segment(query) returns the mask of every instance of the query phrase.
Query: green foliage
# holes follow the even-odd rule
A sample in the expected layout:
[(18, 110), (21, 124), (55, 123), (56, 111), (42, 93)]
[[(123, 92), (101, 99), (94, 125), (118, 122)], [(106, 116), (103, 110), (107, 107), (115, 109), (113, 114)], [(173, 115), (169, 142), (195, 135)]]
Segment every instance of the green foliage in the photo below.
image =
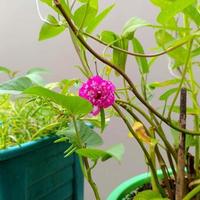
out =
[[(136, 60), (140, 70), (141, 74), (145, 74), (149, 72), (149, 65), (147, 59), (148, 58), (142, 57), (136, 57)], [(135, 52), (144, 54), (144, 51), (142, 46), (138, 39), (134, 38), (132, 39), (132, 43), (134, 51)]]
[(111, 6), (109, 6), (101, 12), (101, 13), (94, 17), (90, 23), (91, 24), (88, 24), (86, 31), (86, 32), (91, 33), (96, 29), (105, 18), (111, 11), (113, 9), (114, 5), (113, 3)]
[(10, 70), (11, 69), (5, 68), (1, 68), (7, 71), (5, 72), (10, 74), (9, 75), (9, 76), (11, 79), (0, 84), (0, 94), (20, 94), (25, 90), (30, 87), (31, 87), (36, 84), (42, 85), (44, 84), (44, 80), (42, 76), (40, 75), (47, 72), (48, 71), (42, 68), (31, 68), (30, 71), (29, 69), (25, 75), (17, 76), (17, 73)]
[(5, 67), (1, 66), (0, 67), (0, 73), (4, 73), (8, 75), (12, 74), (12, 71), (9, 69)]
[(87, 27), (95, 17), (97, 13), (97, 9), (88, 5), (89, 4), (84, 4), (86, 5), (83, 5), (75, 11), (73, 18), (75, 23), (78, 27), (82, 29), (83, 28)]
[(97, 160), (105, 161), (111, 158), (115, 158), (117, 161), (121, 161), (122, 157), (124, 153), (124, 146), (122, 144), (118, 144), (104, 151), (103, 150), (87, 148), (88, 149), (80, 149), (76, 151), (79, 155), (90, 158), (92, 160), (95, 162), (99, 161)]
[(38, 86), (33, 86), (35, 87), (31, 87), (24, 91), (24, 94), (28, 94), (35, 95), (42, 97), (47, 98), (66, 109), (71, 115), (76, 115), (80, 116), (85, 115), (91, 112), (92, 108), (92, 105), (86, 100), (78, 96), (68, 96), (57, 93), (46, 88), (45, 88)]
[(50, 102), (44, 99), (40, 98), (25, 97), (21, 97), (13, 99), (11, 95), (0, 95), (0, 149), (9, 147), (10, 146), (19, 145), (28, 141), (31, 141), (51, 134), (55, 135), (55, 132), (59, 130), (63, 126), (67, 126), (66, 122), (67, 122), (68, 118), (66, 114), (64, 117), (59, 117), (61, 111)]
[(186, 8), (192, 4), (193, 4), (197, 1), (195, 0), (176, 0), (176, 1), (165, 7), (165, 9), (163, 9), (159, 15), (157, 20), (158, 20), (159, 23), (164, 24), (166, 23), (178, 13), (182, 11)]
[[(82, 145), (86, 145), (86, 147), (93, 147), (101, 145), (103, 142), (102, 138), (92, 129), (82, 121), (77, 121), (77, 126), (78, 132), (80, 136), (82, 143)], [(78, 144), (78, 140), (76, 132), (74, 125), (75, 124), (70, 123), (68, 128), (60, 131), (57, 134), (62, 136), (67, 140), (75, 147), (77, 148), (79, 146)]]
[[(53, 1), (54, 0), (40, 0), (40, 1), (48, 6), (54, 10), (57, 14), (61, 14), (59, 10), (57, 8)], [(59, 1), (63, 8), (66, 13), (70, 16), (72, 16), (69, 6), (65, 0), (59, 0)]]
[(148, 200), (146, 199), (151, 200), (170, 200), (167, 198), (162, 198), (160, 194), (151, 190), (145, 190), (147, 191), (139, 192), (134, 198), (134, 200)]
[[(108, 44), (108, 46), (112, 45), (119, 48), (126, 50), (128, 50), (128, 40), (126, 38), (122, 38), (115, 33), (111, 31), (102, 31), (100, 35), (100, 39)], [(112, 59), (113, 63), (123, 71), (125, 71), (125, 69), (127, 58), (127, 54), (115, 49), (113, 49)]]
[(3, 94), (1, 93), (6, 94), (4, 93), (11, 94), (19, 94), (26, 89), (32, 86), (33, 84), (31, 80), (27, 77), (17, 77), (19, 78), (15, 78), (6, 82), (2, 84), (0, 84), (0, 93)]
[[(177, 42), (173, 36), (166, 31), (162, 30), (160, 30), (155, 33), (156, 40), (159, 46), (160, 46), (164, 49), (168, 48), (170, 46), (174, 46), (171, 44), (175, 43), (175, 41)], [(169, 56), (175, 60), (176, 64), (176, 66), (179, 66), (185, 63), (185, 60), (187, 56), (186, 57), (187, 53), (187, 51), (183, 48), (185, 47), (181, 47), (177, 48), (173, 51), (169, 53)]]
[(149, 23), (142, 19), (135, 17), (134, 17), (130, 19), (125, 25), (123, 29), (122, 36), (123, 37), (132, 39), (133, 37), (134, 32), (139, 28), (142, 27), (150, 25)]
[(58, 22), (52, 15), (48, 15), (47, 20), (52, 24), (49, 24), (45, 22), (41, 28), (39, 35), (39, 41), (46, 40), (56, 36), (62, 33), (66, 28), (65, 26), (61, 25), (60, 26)]

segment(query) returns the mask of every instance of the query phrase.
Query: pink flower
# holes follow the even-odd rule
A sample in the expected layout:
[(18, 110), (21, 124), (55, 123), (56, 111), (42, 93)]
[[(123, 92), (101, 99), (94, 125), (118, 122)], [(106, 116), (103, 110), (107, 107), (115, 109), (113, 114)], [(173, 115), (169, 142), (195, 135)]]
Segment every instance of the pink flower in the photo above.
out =
[(87, 82), (83, 83), (83, 84), (79, 91), (79, 96), (80, 96), (86, 99), (91, 102), (94, 107), (92, 113), (93, 115), (97, 115), (100, 111), (103, 108), (107, 108), (112, 105), (114, 104), (115, 98), (114, 94), (115, 90), (115, 87), (112, 82), (102, 79), (101, 77), (97, 75), (90, 78)]

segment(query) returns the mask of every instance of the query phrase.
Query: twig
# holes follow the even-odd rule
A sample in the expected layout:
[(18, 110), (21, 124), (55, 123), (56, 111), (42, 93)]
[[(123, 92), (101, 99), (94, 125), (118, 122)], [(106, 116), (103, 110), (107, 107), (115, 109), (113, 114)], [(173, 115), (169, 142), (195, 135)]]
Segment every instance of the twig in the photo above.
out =
[(104, 58), (100, 55), (89, 45), (88, 44), (82, 36), (78, 34), (78, 30), (77, 29), (73, 23), (70, 18), (64, 10), (59, 0), (54, 0), (54, 2), (57, 7), (60, 11), (70, 27), (71, 27), (71, 29), (74, 33), (85, 48), (98, 59), (102, 62), (108, 65), (121, 75), (127, 82), (130, 86), (133, 93), (144, 106), (145, 106), (159, 118), (166, 124), (172, 128), (178, 131), (183, 132), (187, 134), (194, 135), (198, 135), (200, 134), (199, 131), (193, 131), (181, 128), (175, 125), (169, 120), (165, 118), (158, 112), (147, 102), (146, 102), (144, 98), (140, 95), (135, 86), (131, 80), (128, 76), (128, 75), (123, 72), (120, 68), (108, 60)]
[[(186, 154), (185, 150), (186, 134), (184, 133), (180, 133), (180, 142), (178, 152), (178, 159), (177, 170), (176, 189), (176, 200), (182, 200), (185, 195), (185, 154)], [(186, 116), (187, 94), (187, 90), (184, 88), (181, 89), (180, 104), (180, 116), (179, 121), (181, 128), (185, 129), (186, 127)]]

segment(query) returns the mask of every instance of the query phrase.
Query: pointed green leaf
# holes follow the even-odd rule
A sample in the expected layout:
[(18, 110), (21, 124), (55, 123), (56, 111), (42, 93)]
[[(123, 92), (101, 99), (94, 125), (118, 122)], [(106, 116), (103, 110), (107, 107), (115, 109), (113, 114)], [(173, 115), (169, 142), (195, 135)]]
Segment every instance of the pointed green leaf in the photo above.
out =
[[(77, 122), (78, 131), (81, 138), (82, 144), (85, 145), (87, 146), (85, 147), (91, 147), (98, 146), (103, 144), (103, 141), (99, 134), (96, 133), (95, 130), (90, 127), (83, 122), (81, 121), (77, 121), (76, 124)], [(73, 124), (71, 122), (69, 125), (69, 128), (62, 130), (57, 133), (59, 135), (65, 136), (69, 141), (72, 144), (76, 147), (77, 146), (78, 148), (78, 141), (75, 129)]]
[(160, 193), (152, 191), (153, 190), (144, 190), (146, 191), (139, 192), (134, 198), (134, 200), (170, 200), (167, 198), (162, 198), (162, 195), (161, 197)]
[(177, 88), (173, 88), (171, 89), (170, 89), (165, 92), (163, 92), (165, 93), (161, 95), (159, 99), (163, 101), (167, 101), (170, 96), (174, 94), (177, 90)]
[(106, 155), (102, 157), (102, 161), (104, 161), (112, 157), (119, 161), (121, 161), (125, 151), (124, 146), (123, 144), (118, 144), (116, 145), (115, 145), (108, 149), (106, 151), (107, 154)]
[(0, 67), (0, 73), (3, 73), (8, 74), (8, 75), (12, 73), (13, 72), (9, 69), (5, 67), (1, 66)]
[(125, 25), (123, 29), (122, 36), (123, 37), (129, 39), (129, 38), (131, 39), (133, 38), (133, 34), (138, 28), (143, 27), (151, 24), (149, 24), (149, 23), (142, 19), (135, 17), (134, 17), (130, 19)]
[(49, 21), (54, 25), (51, 25), (45, 22), (42, 26), (39, 34), (39, 41), (40, 41), (44, 40), (49, 39), (56, 36), (60, 34), (64, 31), (66, 27), (64, 26), (60, 26), (57, 21), (53, 16), (49, 15), (47, 19)]
[(94, 8), (86, 4), (84, 5), (83, 5), (76, 10), (73, 17), (75, 23), (77, 27), (85, 28), (86, 27), (92, 23), (92, 22), (95, 17), (97, 13), (97, 9)]
[[(135, 57), (138, 65), (140, 69), (140, 72), (144, 74), (149, 72), (149, 65), (147, 59), (144, 57)], [(145, 54), (144, 53), (144, 51), (142, 46), (138, 39), (134, 38), (133, 37), (132, 42), (134, 52), (141, 53)]]
[[(56, 12), (60, 14), (61, 14), (59, 10), (57, 8), (53, 0), (40, 0), (41, 2), (49, 6), (50, 7)], [(69, 6), (66, 2), (68, 1), (65, 0), (59, 0), (60, 3), (64, 9), (65, 12), (71, 17), (72, 17), (71, 12)]]
[(176, 84), (180, 82), (180, 79), (169, 79), (171, 80), (167, 80), (162, 82), (155, 82), (148, 84), (149, 87), (153, 89), (158, 88), (164, 87)]
[(66, 96), (55, 92), (45, 88), (38, 86), (34, 86), (36, 87), (32, 87), (24, 91), (24, 94), (28, 94), (42, 96), (40, 97), (48, 98), (55, 102), (57, 104), (67, 109), (70, 114), (75, 115), (85, 115), (91, 112), (92, 108), (92, 107), (91, 103), (84, 99), (78, 96)]
[[(126, 64), (127, 58), (127, 54), (122, 52), (118, 50), (113, 49), (113, 61), (116, 66), (118, 66), (119, 69), (123, 71), (125, 71)], [(128, 50), (128, 40), (124, 38), (122, 39), (121, 39), (113, 44), (113, 46), (115, 46), (125, 50)], [(117, 75), (118, 75), (117, 71), (116, 74)]]
[(100, 158), (103, 161), (105, 161), (109, 159), (110, 158), (114, 158), (118, 161), (120, 161), (124, 152), (124, 146), (121, 144), (117, 145), (116, 145), (109, 149), (104, 151), (105, 150), (96, 149), (86, 148), (82, 149), (78, 149), (76, 152), (80, 155), (88, 158), (94, 161), (98, 161)]
[(101, 40), (106, 43), (109, 44), (113, 43), (120, 38), (119, 37), (117, 34), (113, 33), (115, 32), (104, 30), (106, 31), (102, 31), (100, 35), (100, 40)]
[(178, 13), (182, 11), (189, 6), (195, 3), (197, 1), (195, 0), (177, 0), (175, 1), (170, 5), (164, 9), (162, 10), (157, 19), (159, 23), (164, 24), (166, 23), (171, 19)]
[(0, 85), (0, 94), (19, 94), (25, 90), (26, 89), (32, 86), (33, 84), (31, 80), (27, 77), (17, 77), (19, 78), (15, 78), (5, 82), (1, 84)]
[(105, 18), (110, 12), (113, 8), (115, 4), (112, 4), (112, 5), (108, 7), (104, 10), (91, 21), (86, 30), (87, 33), (92, 33), (96, 28)]
[[(186, 38), (184, 38), (177, 40), (170, 34), (167, 32), (163, 30), (160, 30), (155, 33), (156, 40), (159, 46), (163, 48), (164, 49), (174, 46), (177, 46), (179, 44), (185, 42), (183, 41), (188, 41), (190, 36), (189, 36)], [(174, 50), (168, 53), (168, 55), (174, 59), (176, 60), (177, 66), (179, 66), (185, 63), (186, 55), (187, 55), (187, 51), (186, 49), (182, 47), (179, 47)]]
[(184, 8), (184, 13), (191, 19), (194, 21), (197, 26), (200, 26), (200, 13), (198, 9), (193, 5), (190, 6), (185, 9)]

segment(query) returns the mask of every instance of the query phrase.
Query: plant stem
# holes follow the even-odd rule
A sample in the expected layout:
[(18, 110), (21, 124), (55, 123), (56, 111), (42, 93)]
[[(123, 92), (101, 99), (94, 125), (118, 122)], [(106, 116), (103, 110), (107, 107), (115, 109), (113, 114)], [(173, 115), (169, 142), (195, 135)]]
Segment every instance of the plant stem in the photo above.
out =
[(167, 148), (170, 152), (175, 160), (177, 159), (177, 155), (173, 148), (166, 138), (164, 134), (163, 135), (159, 129), (159, 127), (157, 128), (153, 121), (150, 118), (145, 112), (135, 105), (132, 104), (125, 101), (120, 100), (116, 100), (116, 103), (123, 107), (125, 110), (125, 106), (124, 108), (123, 103), (124, 105), (128, 105), (133, 108), (141, 114), (147, 121), (148, 122), (150, 123), (152, 127), (154, 127), (156, 131), (164, 143)]
[[(150, 156), (154, 167), (156, 170), (156, 164), (155, 149), (155, 145), (150, 145), (150, 147), (149, 152), (150, 150)], [(159, 192), (159, 190), (157, 186), (156, 182), (153, 176), (151, 176), (151, 180), (152, 188), (154, 192)], [(153, 130), (151, 131), (149, 131), (151, 135), (150, 136), (150, 137), (155, 138), (155, 135), (153, 131), (155, 131)], [(151, 172), (152, 174), (152, 171)]]
[[(91, 170), (89, 165), (88, 158), (86, 157), (84, 157), (82, 158), (85, 166), (86, 172), (86, 174), (84, 170), (83, 173), (84, 175), (91, 187), (94, 193), (96, 200), (101, 200), (100, 197), (97, 186), (96, 185), (94, 181), (93, 180)], [(76, 120), (74, 116), (73, 117), (72, 115), (73, 123), (75, 130), (78, 142), (79, 148), (86, 148), (84, 147), (83, 146), (81, 140), (81, 139), (78, 129), (76, 122)], [(82, 169), (83, 171), (83, 166)], [(85, 176), (86, 175), (88, 176)]]
[(64, 10), (62, 6), (59, 1), (60, 0), (54, 0), (54, 2), (57, 7), (60, 11), (70, 27), (79, 40), (86, 49), (98, 59), (102, 62), (106, 64), (112, 68), (117, 72), (127, 81), (130, 86), (131, 90), (135, 96), (139, 99), (142, 104), (144, 105), (159, 118), (169, 126), (178, 131), (188, 133), (186, 134), (195, 135), (199, 135), (200, 133), (195, 131), (191, 131), (186, 129), (182, 129), (171, 123), (171, 121), (165, 118), (158, 112), (147, 102), (143, 98), (139, 93), (131, 80), (119, 67), (115, 65), (111, 62), (104, 58), (100, 55), (89, 45), (88, 44), (81, 35), (77, 35), (78, 31), (76, 27), (74, 25), (67, 13)]
[(159, 183), (158, 177), (156, 171), (155, 167), (154, 166), (150, 156), (142, 142), (134, 131), (131, 125), (125, 116), (122, 112), (115, 103), (113, 106), (113, 107), (125, 123), (127, 127), (140, 146), (145, 155), (146, 159), (147, 157), (148, 164), (151, 170), (152, 174), (153, 178), (154, 176), (155, 184), (156, 184), (158, 188), (160, 193), (164, 196), (165, 196), (164, 192)]
[(167, 54), (168, 53), (178, 48), (179, 47), (180, 47), (187, 43), (189, 41), (185, 41), (177, 45), (170, 47), (164, 51), (158, 53), (152, 54), (144, 54), (135, 52), (131, 52), (120, 48), (113, 45), (110, 45), (103, 41), (85, 32), (80, 32), (83, 34), (100, 43), (101, 44), (111, 48), (127, 54), (132, 56), (139, 57), (147, 57), (151, 58), (152, 57), (156, 57)]
[(81, 139), (78, 128), (76, 122), (76, 120), (74, 116), (72, 116), (73, 123), (75, 130), (76, 134), (79, 147), (80, 148), (82, 148), (82, 143)]
[(101, 200), (98, 189), (94, 181), (93, 180), (91, 171), (88, 160), (86, 157), (83, 157), (83, 161), (85, 165), (87, 176), (88, 183), (89, 183), (94, 193), (96, 200)]
[(196, 187), (186, 195), (183, 199), (184, 200), (190, 200), (196, 195), (200, 192), (200, 185), (199, 185)]
[(168, 119), (172, 118), (171, 117), (171, 114), (174, 106), (178, 97), (184, 82), (187, 71), (189, 66), (191, 53), (193, 41), (193, 39), (192, 39), (189, 44), (188, 52), (184, 68), (182, 74), (181, 80), (174, 98), (169, 109), (168, 115)]
[[(185, 168), (186, 164), (185, 162), (186, 154), (185, 150), (186, 134), (184, 133), (180, 133), (180, 140), (178, 152), (178, 157), (177, 170), (176, 189), (176, 200), (182, 200), (185, 195)], [(187, 96), (187, 92), (185, 88), (183, 88), (181, 89), (180, 106), (180, 117), (179, 121), (180, 125), (182, 128), (186, 128), (186, 116)]]

